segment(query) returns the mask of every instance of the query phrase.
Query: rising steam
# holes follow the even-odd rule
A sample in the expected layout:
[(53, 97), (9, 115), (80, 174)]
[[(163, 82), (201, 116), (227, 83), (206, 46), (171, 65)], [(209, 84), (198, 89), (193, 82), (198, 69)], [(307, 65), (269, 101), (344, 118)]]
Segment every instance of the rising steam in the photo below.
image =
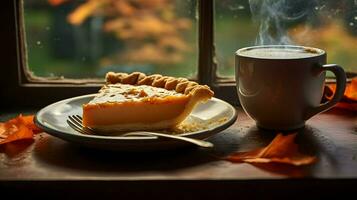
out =
[(278, 45), (291, 44), (293, 43), (289, 37), (287, 32), (290, 25), (298, 22), (305, 19), (309, 16), (311, 9), (308, 8), (314, 8), (313, 4), (314, 0), (249, 0), (250, 7), (252, 15), (254, 21), (260, 25), (258, 35), (256, 39), (256, 45), (267, 45), (274, 44)]

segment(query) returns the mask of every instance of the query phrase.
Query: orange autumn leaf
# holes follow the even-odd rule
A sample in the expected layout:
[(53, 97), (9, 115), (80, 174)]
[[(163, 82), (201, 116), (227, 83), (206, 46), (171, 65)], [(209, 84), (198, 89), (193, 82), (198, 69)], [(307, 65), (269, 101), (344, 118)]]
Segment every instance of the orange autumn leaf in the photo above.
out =
[(294, 141), (297, 133), (286, 135), (279, 133), (267, 147), (261, 148), (256, 149), (248, 152), (241, 152), (235, 153), (227, 157), (226, 159), (232, 162), (260, 163), (281, 163), (293, 165), (297, 166), (304, 165), (312, 164), (316, 161), (316, 157), (302, 154), (298, 150), (298, 145)]
[(14, 132), (11, 131), (11, 133), (6, 135), (8, 136), (2, 140), (0, 140), (0, 145), (3, 144), (19, 140), (29, 139), (33, 139), (34, 134), (33, 131), (24, 125), (22, 124), (21, 124), (16, 128), (18, 129)]
[(34, 132), (35, 134), (41, 132), (42, 130), (35, 125), (34, 122), (34, 115), (30, 115), (26, 116), (20, 115), (21, 116), (20, 119), (21, 119), (23, 124)]
[(20, 114), (18, 117), (11, 119), (4, 123), (0, 123), (0, 145), (3, 144), (19, 140), (29, 139), (33, 139), (34, 135), (35, 134), (41, 132), (41, 129), (40, 129), (35, 125), (33, 121), (34, 117), (33, 115), (24, 116)]
[(115, 1), (113, 2), (114, 6), (119, 13), (125, 16), (130, 16), (135, 14), (136, 10), (136, 9), (130, 2), (126, 1)]
[(48, 0), (49, 4), (53, 6), (57, 6), (62, 4), (68, 1), (69, 0)]
[(82, 24), (84, 20), (85, 20), (96, 12), (97, 9), (107, 2), (107, 0), (88, 0), (88, 1), (82, 4), (78, 7), (71, 13), (70, 14), (67, 19), (72, 25), (78, 25)]
[[(351, 83), (348, 83), (346, 86), (345, 92), (343, 97), (340, 102), (336, 105), (336, 107), (344, 109), (353, 111), (357, 111), (357, 77), (356, 77), (352, 79)], [(334, 84), (328, 84), (330, 85), (326, 85), (326, 88), (324, 96), (326, 99), (330, 100), (333, 96), (336, 89), (336, 85)]]
[(41, 128), (40, 130), (34, 123), (34, 115), (23, 116), (21, 113), (19, 116), (15, 118), (8, 121), (8, 123), (18, 125), (22, 124), (26, 126), (26, 127), (30, 129), (35, 133), (37, 133), (41, 132)]
[[(344, 95), (344, 97), (342, 98), (354, 101), (357, 101), (357, 77), (356, 77), (352, 79), (351, 83), (347, 83)], [(336, 85), (334, 84), (330, 84), (326, 86), (331, 90), (332, 94), (330, 94), (327, 96), (325, 96), (329, 99), (331, 99), (336, 89)]]
[(345, 96), (350, 99), (356, 101), (357, 101), (357, 77), (354, 78), (353, 78), (350, 84), (348, 84), (347, 88), (346, 86)]

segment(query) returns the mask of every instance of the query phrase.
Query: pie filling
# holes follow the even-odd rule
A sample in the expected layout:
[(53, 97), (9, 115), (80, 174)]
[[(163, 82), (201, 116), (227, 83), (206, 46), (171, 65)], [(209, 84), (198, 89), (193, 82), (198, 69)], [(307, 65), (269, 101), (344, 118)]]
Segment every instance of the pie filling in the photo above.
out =
[(147, 85), (137, 85), (117, 83), (113, 84), (109, 83), (103, 87), (95, 97), (88, 103), (83, 105), (83, 126), (90, 127), (102, 131), (110, 132), (115, 131), (140, 130), (152, 130), (173, 128), (185, 119), (190, 113), (197, 103), (208, 100), (213, 94), (207, 93), (206, 88), (197, 90), (186, 94), (178, 92), (174, 89), (170, 90), (164, 88)]

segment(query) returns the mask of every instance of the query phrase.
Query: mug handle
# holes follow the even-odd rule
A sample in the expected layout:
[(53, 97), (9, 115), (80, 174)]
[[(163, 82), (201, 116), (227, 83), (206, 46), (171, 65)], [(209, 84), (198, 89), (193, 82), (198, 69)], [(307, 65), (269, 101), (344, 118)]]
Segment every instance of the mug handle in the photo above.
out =
[(331, 100), (325, 103), (320, 105), (317, 107), (313, 107), (308, 110), (305, 116), (305, 120), (306, 120), (319, 113), (327, 110), (334, 106), (343, 97), (345, 89), (346, 83), (346, 75), (342, 67), (336, 64), (326, 64), (321, 67), (322, 72), (323, 71), (329, 71), (333, 72), (336, 78), (336, 90)]

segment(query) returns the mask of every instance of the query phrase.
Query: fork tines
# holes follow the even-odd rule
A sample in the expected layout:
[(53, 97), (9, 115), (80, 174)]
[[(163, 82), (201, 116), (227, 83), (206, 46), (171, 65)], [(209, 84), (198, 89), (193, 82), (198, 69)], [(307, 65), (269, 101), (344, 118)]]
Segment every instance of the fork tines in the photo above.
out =
[(82, 117), (78, 115), (70, 115), (72, 116), (68, 116), (67, 122), (69, 126), (73, 128), (75, 130), (81, 133), (86, 134), (94, 134), (93, 130), (87, 127), (84, 127), (82, 124)]

